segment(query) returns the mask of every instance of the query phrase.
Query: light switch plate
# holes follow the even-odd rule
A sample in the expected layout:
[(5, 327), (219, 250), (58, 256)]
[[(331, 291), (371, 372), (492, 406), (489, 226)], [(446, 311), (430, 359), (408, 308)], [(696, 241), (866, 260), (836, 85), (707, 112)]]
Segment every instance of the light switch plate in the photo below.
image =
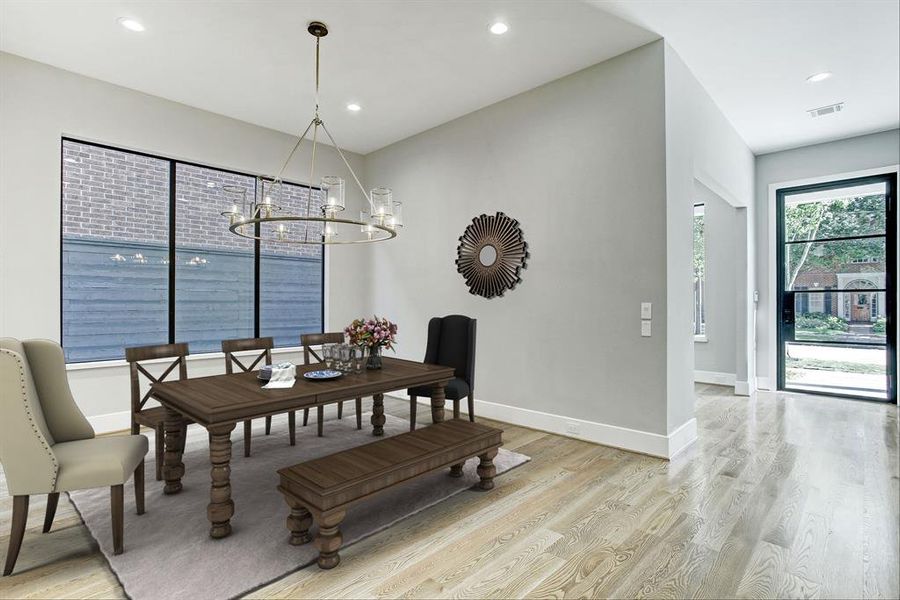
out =
[(651, 337), (651, 321), (647, 320), (641, 320), (641, 337)]
[(652, 319), (652, 303), (648, 302), (641, 302), (641, 319)]

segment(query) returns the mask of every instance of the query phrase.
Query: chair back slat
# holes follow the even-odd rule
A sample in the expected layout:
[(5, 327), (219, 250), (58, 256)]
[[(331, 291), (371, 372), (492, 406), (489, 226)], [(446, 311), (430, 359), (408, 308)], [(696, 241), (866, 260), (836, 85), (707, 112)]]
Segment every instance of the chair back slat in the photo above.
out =
[[(222, 350), (225, 355), (225, 365), (227, 374), (232, 374), (234, 370), (235, 363), (242, 372), (247, 372), (251, 371), (264, 359), (266, 364), (272, 364), (271, 351), (274, 345), (274, 339), (271, 337), (263, 337), (261, 338), (248, 338), (225, 340), (222, 341)], [(254, 351), (258, 350), (262, 351), (256, 356), (254, 361), (248, 366), (241, 362), (233, 353), (245, 351)]]
[(322, 362), (323, 358), (310, 346), (320, 346), (324, 344), (344, 343), (344, 332), (330, 332), (328, 333), (306, 334), (301, 335), (300, 340), (304, 350), (304, 364), (311, 364), (310, 357), (315, 358), (316, 362)]
[[(140, 412), (150, 397), (153, 388), (142, 395), (140, 389), (140, 381), (142, 375), (151, 383), (163, 382), (173, 371), (178, 366), (178, 379), (187, 379), (187, 371), (186, 358), (189, 354), (188, 344), (184, 343), (125, 348), (126, 361), (129, 363), (131, 379), (131, 408), (132, 414)], [(176, 360), (169, 364), (160, 376), (155, 376), (146, 369), (141, 363), (145, 361), (172, 357)]]

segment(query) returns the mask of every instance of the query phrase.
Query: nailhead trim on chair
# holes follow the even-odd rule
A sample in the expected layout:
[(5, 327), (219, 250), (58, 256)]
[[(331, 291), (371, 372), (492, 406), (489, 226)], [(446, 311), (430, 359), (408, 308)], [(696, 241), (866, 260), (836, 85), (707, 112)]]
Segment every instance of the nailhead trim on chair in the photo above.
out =
[[(54, 454), (47, 443), (45, 438), (38, 428), (28, 402), (24, 402), (26, 414), (33, 431), (50, 458), (54, 466), (51, 481), (50, 489), (55, 491), (59, 466)], [(24, 373), (24, 363), (21, 356), (17, 353), (7, 349), (0, 349), (1, 352), (10, 354), (16, 361), (19, 371), (19, 379), (22, 391), (23, 398), (27, 398), (27, 390)]]

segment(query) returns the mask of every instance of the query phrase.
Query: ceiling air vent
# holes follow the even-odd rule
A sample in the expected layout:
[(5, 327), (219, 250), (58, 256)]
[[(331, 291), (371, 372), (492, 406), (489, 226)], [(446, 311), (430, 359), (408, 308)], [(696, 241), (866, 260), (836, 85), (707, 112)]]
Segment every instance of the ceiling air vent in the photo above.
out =
[(836, 113), (841, 112), (844, 108), (844, 102), (838, 103), (813, 109), (807, 111), (810, 117), (814, 118)]

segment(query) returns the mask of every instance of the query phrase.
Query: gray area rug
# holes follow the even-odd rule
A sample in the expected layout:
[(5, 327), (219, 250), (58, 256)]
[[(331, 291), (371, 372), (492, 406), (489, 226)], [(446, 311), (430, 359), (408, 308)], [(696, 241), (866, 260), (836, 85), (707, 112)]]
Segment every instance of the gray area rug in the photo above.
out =
[[(155, 480), (152, 433), (146, 464), (146, 513), (136, 516), (133, 489), (129, 483), (125, 495), (125, 553), (113, 556), (108, 488), (71, 492), (70, 497), (128, 595), (137, 600), (163, 598), (218, 599), (238, 596), (314, 562), (317, 555), (314, 545), (290, 546), (285, 522), (289, 509), (276, 488), (278, 468), (374, 441), (368, 415), (363, 416), (363, 430), (357, 430), (352, 410), (341, 420), (326, 417), (324, 438), (317, 438), (314, 412), (307, 427), (300, 426), (302, 413), (298, 413), (297, 446), (289, 447), (286, 416), (274, 418), (271, 436), (264, 435), (264, 419), (254, 420), (251, 458), (243, 457), (243, 429), (240, 425), (232, 432), (233, 454), (231, 465), (232, 498), (235, 504), (232, 535), (219, 541), (209, 538), (206, 510), (209, 499), (209, 464), (206, 431), (191, 425), (183, 461), (186, 469), (181, 494), (164, 496), (163, 483)], [(349, 509), (342, 527), (345, 547), (469, 488), (477, 482), (477, 458), (467, 461), (462, 479), (451, 478), (442, 470), (384, 493)], [(501, 449), (494, 461), (498, 475), (529, 461), (529, 456)], [(408, 421), (387, 415), (386, 437), (408, 431)]]

